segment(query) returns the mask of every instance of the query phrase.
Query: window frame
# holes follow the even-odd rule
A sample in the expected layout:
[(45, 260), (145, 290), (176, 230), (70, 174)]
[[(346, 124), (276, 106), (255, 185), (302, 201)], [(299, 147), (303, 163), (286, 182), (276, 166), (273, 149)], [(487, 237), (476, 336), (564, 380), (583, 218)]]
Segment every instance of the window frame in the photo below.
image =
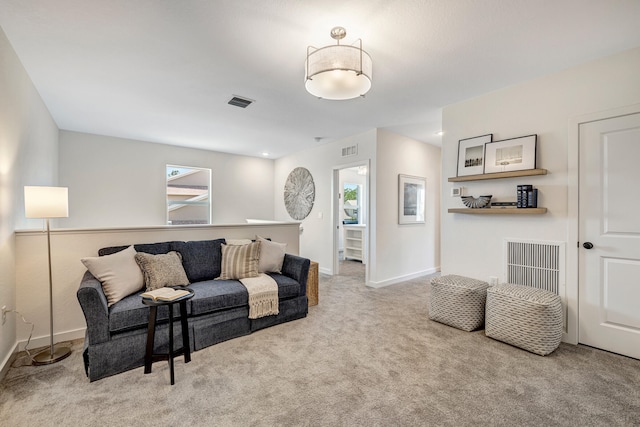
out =
[[(166, 163), (165, 168), (165, 223), (170, 226), (189, 225), (187, 224), (173, 224), (170, 218), (170, 206), (175, 205), (207, 206), (207, 223), (191, 223), (194, 225), (212, 225), (212, 219), (211, 189), (212, 179), (212, 172), (211, 168), (207, 168), (192, 166), (186, 166)], [(173, 170), (185, 170), (197, 172), (200, 171), (204, 171), (208, 173), (207, 185), (206, 202), (197, 200), (189, 201), (185, 200), (186, 203), (181, 203), (178, 201), (170, 201), (168, 191), (171, 178), (170, 171)]]

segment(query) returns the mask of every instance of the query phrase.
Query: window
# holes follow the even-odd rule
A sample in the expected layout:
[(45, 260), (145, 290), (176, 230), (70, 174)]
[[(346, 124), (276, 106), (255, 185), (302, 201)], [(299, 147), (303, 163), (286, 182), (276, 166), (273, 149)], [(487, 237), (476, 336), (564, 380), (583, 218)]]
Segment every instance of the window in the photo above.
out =
[(342, 224), (359, 224), (360, 199), (360, 186), (356, 184), (345, 183), (343, 190), (343, 204), (345, 216)]
[(167, 211), (167, 223), (171, 225), (194, 224), (211, 224), (210, 192), (211, 178), (211, 170), (201, 168), (167, 165), (166, 168), (166, 181), (167, 195), (166, 199)]

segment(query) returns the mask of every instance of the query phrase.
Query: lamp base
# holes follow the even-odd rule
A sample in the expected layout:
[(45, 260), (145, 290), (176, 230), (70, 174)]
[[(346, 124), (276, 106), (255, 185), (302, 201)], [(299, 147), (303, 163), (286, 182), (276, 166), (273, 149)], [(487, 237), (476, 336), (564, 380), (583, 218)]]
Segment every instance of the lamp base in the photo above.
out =
[(71, 354), (71, 349), (68, 347), (55, 347), (52, 355), (50, 347), (49, 347), (33, 356), (32, 364), (35, 366), (46, 365), (50, 364), (55, 363), (64, 359)]

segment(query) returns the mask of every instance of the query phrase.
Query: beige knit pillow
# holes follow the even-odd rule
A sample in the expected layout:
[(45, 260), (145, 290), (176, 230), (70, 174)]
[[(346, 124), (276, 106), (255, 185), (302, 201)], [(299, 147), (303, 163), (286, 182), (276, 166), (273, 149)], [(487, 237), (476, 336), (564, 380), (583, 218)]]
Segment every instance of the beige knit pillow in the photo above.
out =
[(146, 290), (149, 291), (167, 286), (187, 286), (189, 282), (182, 263), (182, 258), (180, 252), (172, 251), (165, 254), (161, 254), (155, 255), (139, 252), (135, 255), (135, 259), (143, 273)]
[(219, 279), (226, 280), (240, 279), (254, 277), (258, 277), (258, 265), (260, 254), (260, 242), (255, 242), (250, 244), (235, 246), (237, 245), (221, 245), (222, 249), (221, 274)]

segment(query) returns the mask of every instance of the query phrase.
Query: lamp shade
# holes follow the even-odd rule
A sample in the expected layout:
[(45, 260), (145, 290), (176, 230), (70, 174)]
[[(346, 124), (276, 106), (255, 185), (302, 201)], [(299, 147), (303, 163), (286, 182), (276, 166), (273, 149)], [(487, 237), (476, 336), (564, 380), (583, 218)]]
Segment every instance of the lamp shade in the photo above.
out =
[(68, 217), (68, 187), (27, 186), (24, 187), (25, 209), (25, 216), (28, 218), (51, 218)]

